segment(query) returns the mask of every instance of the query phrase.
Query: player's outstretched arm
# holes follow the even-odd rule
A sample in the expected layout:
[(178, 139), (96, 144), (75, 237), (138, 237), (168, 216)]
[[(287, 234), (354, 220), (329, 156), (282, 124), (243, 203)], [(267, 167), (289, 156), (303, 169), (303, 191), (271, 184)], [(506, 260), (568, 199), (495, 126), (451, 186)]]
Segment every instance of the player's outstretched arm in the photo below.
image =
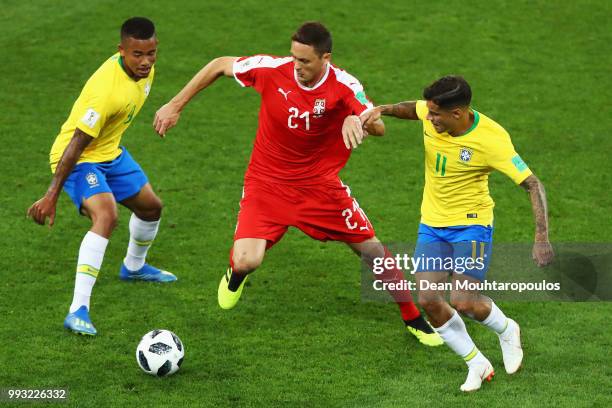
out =
[(93, 138), (77, 128), (72, 138), (61, 157), (49, 187), (44, 196), (29, 207), (27, 215), (40, 225), (44, 225), (47, 217), (49, 217), (49, 224), (50, 228), (54, 224), (56, 209), (56, 204), (66, 179), (72, 171), (82, 153)]
[(548, 234), (548, 220), (547, 201), (544, 186), (536, 176), (532, 174), (520, 185), (527, 190), (529, 194), (536, 225), (535, 237), (535, 241), (532, 253), (533, 258), (538, 266), (545, 266), (551, 263), (554, 256), (554, 252), (552, 246), (549, 241)]
[(175, 126), (179, 119), (181, 111), (184, 107), (197, 93), (211, 85), (215, 80), (221, 76), (233, 77), (233, 64), (239, 57), (225, 56), (216, 58), (203, 67), (186, 85), (180, 92), (164, 105), (156, 112), (153, 124), (155, 130), (161, 137), (165, 136), (166, 131)]
[(402, 119), (415, 120), (419, 120), (416, 110), (416, 101), (407, 101), (394, 104), (382, 105), (376, 107), (364, 113), (361, 117), (365, 128), (380, 119), (382, 115), (391, 116)]

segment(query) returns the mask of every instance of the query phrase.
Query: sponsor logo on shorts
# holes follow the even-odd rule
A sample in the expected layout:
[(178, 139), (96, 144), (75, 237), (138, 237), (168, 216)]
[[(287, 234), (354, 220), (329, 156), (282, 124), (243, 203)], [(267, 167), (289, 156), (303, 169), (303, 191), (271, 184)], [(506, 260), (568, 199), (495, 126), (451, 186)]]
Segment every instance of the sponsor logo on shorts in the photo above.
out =
[(96, 173), (91, 172), (86, 175), (86, 180), (90, 187), (91, 188), (99, 186), (99, 184)]

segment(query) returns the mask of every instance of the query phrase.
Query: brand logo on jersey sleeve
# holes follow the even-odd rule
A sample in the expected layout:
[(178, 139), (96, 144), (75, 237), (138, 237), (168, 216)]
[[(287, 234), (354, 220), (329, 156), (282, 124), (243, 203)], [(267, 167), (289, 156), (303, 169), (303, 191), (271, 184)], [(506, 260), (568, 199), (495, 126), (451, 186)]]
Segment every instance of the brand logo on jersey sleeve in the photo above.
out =
[(512, 158), (512, 162), (513, 164), (519, 172), (521, 172), (527, 169), (529, 167), (527, 165), (519, 155), (518, 154)]
[(148, 96), (150, 92), (151, 86), (150, 82), (147, 82), (144, 88), (145, 97), (146, 96)]
[(315, 117), (319, 117), (324, 113), (325, 109), (326, 102), (325, 99), (316, 99), (314, 104), (313, 111)]
[(256, 63), (254, 59), (258, 57), (254, 56), (253, 57), (249, 57), (241, 61), (237, 62), (238, 70), (237, 72), (244, 72), (248, 70), (252, 67), (256, 67), (260, 65), (264, 59), (266, 57), (259, 57), (259, 58)]
[(95, 126), (100, 117), (100, 114), (93, 109), (91, 108), (86, 111), (86, 112), (84, 116), (82, 117), (81, 122), (82, 122), (89, 127), (89, 128), (94, 129)]
[(355, 95), (356, 99), (362, 104), (366, 106), (369, 102), (364, 92), (362, 91), (361, 91), (356, 94)]
[(471, 159), (473, 155), (473, 153), (470, 149), (463, 147), (460, 151), (460, 160), (464, 162), (469, 162)]

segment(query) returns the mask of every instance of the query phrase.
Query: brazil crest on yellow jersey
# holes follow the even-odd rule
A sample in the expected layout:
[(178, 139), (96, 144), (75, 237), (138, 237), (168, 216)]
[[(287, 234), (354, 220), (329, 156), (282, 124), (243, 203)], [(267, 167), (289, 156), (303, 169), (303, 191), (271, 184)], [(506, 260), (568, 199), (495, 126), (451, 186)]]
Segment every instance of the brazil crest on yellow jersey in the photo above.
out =
[(129, 76), (124, 69), (120, 55), (117, 53), (103, 63), (95, 73), (90, 77), (73, 106), (67, 121), (63, 124), (50, 152), (50, 164), (53, 172), (72, 137), (77, 127), (94, 139), (85, 149), (77, 163), (88, 162), (102, 162), (114, 160), (121, 152), (119, 146), (122, 135), (139, 112), (149, 94), (154, 76), (154, 66), (151, 70), (149, 76), (136, 81)]
[(474, 111), (474, 125), (462, 136), (452, 136), (447, 133), (438, 134), (432, 123), (426, 119), (428, 109), (425, 101), (420, 100), (416, 105), (417, 115), (423, 123), (423, 132), (425, 151), (425, 184), (421, 209), (422, 217), (421, 222), (434, 227), (442, 227), (464, 225), (491, 225), (493, 221), (493, 212), (494, 202), (489, 194), (488, 177), (492, 170), (500, 170), (518, 184), (522, 183), (532, 172), (516, 152), (509, 136), (503, 127), (481, 113)]

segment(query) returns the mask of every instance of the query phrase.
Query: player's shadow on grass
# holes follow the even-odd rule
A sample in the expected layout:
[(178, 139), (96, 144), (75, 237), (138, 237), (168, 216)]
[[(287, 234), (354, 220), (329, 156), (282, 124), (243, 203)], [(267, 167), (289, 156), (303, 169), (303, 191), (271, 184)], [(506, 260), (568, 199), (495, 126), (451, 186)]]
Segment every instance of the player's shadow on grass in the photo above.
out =
[(577, 301), (608, 301), (612, 300), (612, 279), (611, 275), (612, 253), (607, 253), (592, 255), (585, 255), (583, 251), (579, 252), (570, 250), (559, 249), (554, 264), (546, 270), (546, 278), (561, 283), (561, 290), (557, 296), (560, 300)]

